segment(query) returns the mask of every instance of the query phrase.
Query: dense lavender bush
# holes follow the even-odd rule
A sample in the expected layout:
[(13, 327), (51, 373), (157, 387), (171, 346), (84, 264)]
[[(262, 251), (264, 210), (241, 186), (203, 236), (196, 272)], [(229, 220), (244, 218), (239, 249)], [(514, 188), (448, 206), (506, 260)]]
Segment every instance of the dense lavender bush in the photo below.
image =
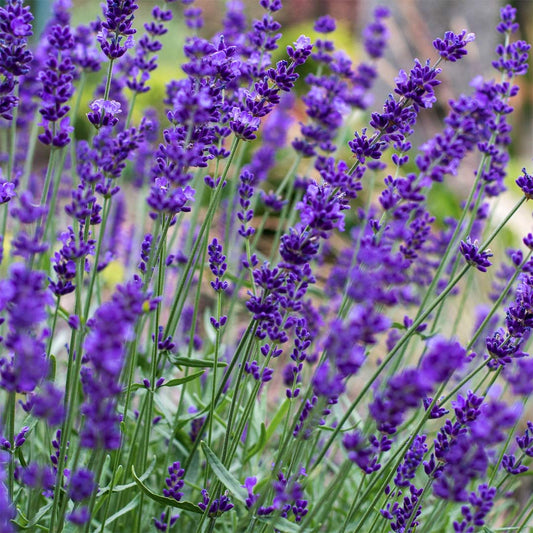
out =
[[(448, 111), (438, 133), (413, 147), (418, 118), (436, 104), (442, 69), (452, 69), (467, 53), (474, 34), (448, 32), (433, 42), (434, 54), (397, 75), (393, 92), (382, 105), (372, 101), (373, 85), (388, 41), (387, 8), (378, 8), (362, 35), (364, 59), (357, 62), (334, 45), (335, 20), (326, 15), (315, 22), (311, 39), (303, 35), (286, 47), (277, 18), (281, 0), (259, 0), (263, 15), (250, 22), (240, 1), (230, 0), (217, 35), (202, 38), (202, 12), (190, 0), (168, 1), (141, 24), (134, 0), (106, 0), (101, 17), (85, 26), (71, 26), (69, 0), (57, 0), (43, 33), (31, 40), (33, 16), (21, 0), (7, 0), (0, 10), (0, 389), (0, 531), (110, 531), (282, 531), (423, 532), (530, 531), (533, 497), (524, 496), (533, 449), (533, 427), (526, 404), (533, 387), (530, 329), (533, 325), (533, 235), (525, 230), (522, 243), (506, 252), (502, 229), (533, 194), (533, 178), (525, 168), (507, 193), (512, 101), (518, 92), (517, 78), (527, 72), (529, 44), (516, 39), (515, 8), (502, 7), (491, 77), (474, 77), (470, 92), (440, 105)], [(180, 71), (166, 81), (164, 101), (148, 98), (165, 33), (188, 27)], [(428, 198), (443, 182), (460, 179), (471, 190), (443, 215)], [(503, 217), (493, 217), (494, 199), (504, 194), (511, 206)], [(473, 177), (463, 161), (478, 161)]]

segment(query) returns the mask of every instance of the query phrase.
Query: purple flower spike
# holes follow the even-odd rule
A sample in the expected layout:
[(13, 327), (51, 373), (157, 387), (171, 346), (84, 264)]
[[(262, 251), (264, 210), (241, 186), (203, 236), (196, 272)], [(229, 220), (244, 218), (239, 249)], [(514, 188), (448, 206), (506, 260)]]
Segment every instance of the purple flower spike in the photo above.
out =
[(202, 502), (198, 502), (198, 507), (204, 511), (208, 508), (208, 515), (212, 517), (219, 516), (223, 513), (231, 510), (234, 506), (231, 502), (229, 498), (226, 494), (222, 495), (219, 500), (218, 498), (212, 501), (211, 500), (208, 492), (206, 489), (202, 489), (201, 493), (202, 495)]
[(313, 46), (310, 39), (302, 34), (293, 45), (287, 47), (287, 52), (289, 56), (296, 66), (300, 65), (304, 63), (311, 53)]
[(180, 462), (178, 461), (168, 467), (168, 471), (169, 477), (166, 478), (165, 481), (167, 488), (163, 489), (163, 493), (165, 497), (172, 498), (176, 500), (176, 501), (180, 501), (184, 494), (180, 490), (184, 485), (184, 480), (182, 479), (185, 474), (185, 470), (181, 468)]
[(387, 18), (390, 14), (389, 10), (384, 7), (377, 7), (374, 12), (374, 19), (363, 31), (363, 45), (368, 55), (373, 59), (378, 59), (383, 56), (384, 50), (389, 37), (389, 31), (382, 21), (383, 18)]
[(127, 49), (132, 48), (134, 44), (133, 39), (133, 35), (137, 31), (132, 27), (133, 17), (133, 13), (138, 7), (136, 3), (132, 0), (123, 0), (119, 2), (115, 0), (107, 0), (107, 6), (104, 11), (104, 15), (106, 20), (102, 22), (102, 28), (97, 38), (105, 55), (110, 59), (117, 59), (121, 57), (126, 53)]
[(484, 525), (484, 518), (490, 511), (493, 505), (493, 501), (496, 495), (496, 488), (483, 484), (478, 487), (478, 493), (473, 492), (469, 495), (468, 500), (469, 505), (466, 505), (461, 508), (461, 512), (464, 518), (461, 523), (453, 522), (454, 531), (458, 533), (464, 533), (472, 532)]
[(75, 502), (79, 502), (89, 498), (95, 489), (96, 485), (93, 472), (83, 468), (78, 470), (70, 475), (68, 491), (69, 497)]
[(516, 9), (512, 7), (509, 4), (504, 7), (500, 9), (500, 17), (501, 21), (496, 28), (498, 32), (503, 33), (514, 33), (518, 30), (519, 24), (515, 23), (516, 13)]
[(314, 30), (320, 33), (324, 33), (324, 34), (333, 32), (336, 28), (336, 24), (334, 19), (328, 15), (324, 15), (326, 16), (319, 17), (316, 21), (314, 25)]
[(260, 122), (260, 118), (253, 117), (251, 114), (246, 111), (241, 110), (237, 107), (234, 107), (231, 113), (230, 127), (236, 136), (244, 140), (252, 140), (256, 138), (255, 131), (259, 128)]
[(42, 85), (41, 97), (42, 103), (39, 111), (42, 116), (41, 126), (45, 129), (38, 137), (43, 144), (58, 147), (66, 146), (70, 141), (69, 135), (73, 130), (70, 125), (70, 120), (67, 114), (70, 109), (68, 103), (74, 91), (73, 81), (76, 69), (70, 57), (74, 46), (74, 39), (69, 27), (55, 24), (48, 33), (49, 52), (47, 60), (39, 74), (39, 80)]
[(253, 506), (259, 497), (259, 493), (254, 495), (253, 491), (253, 487), (257, 484), (257, 477), (249, 477), (245, 479), (245, 483), (241, 486), (248, 491), (248, 497), (245, 501), (246, 506), (249, 510)]
[(159, 519), (154, 518), (154, 527), (159, 531), (166, 532), (169, 526), (172, 527), (176, 522), (179, 517), (179, 514), (171, 515), (170, 517), (169, 513), (162, 512)]
[(519, 177), (516, 181), (516, 183), (522, 191), (527, 199), (533, 199), (533, 177), (527, 173), (525, 168), (522, 168), (523, 175)]
[(518, 475), (528, 471), (529, 470), (527, 466), (523, 465), (521, 460), (517, 460), (517, 458), (513, 455), (504, 454), (502, 460), (501, 464), (502, 468), (512, 475)]
[(216, 279), (210, 283), (213, 289), (217, 292), (223, 292), (227, 290), (228, 286), (228, 282), (222, 280), (227, 268), (226, 256), (222, 252), (222, 246), (215, 237), (208, 247), (209, 259), (209, 266)]
[(348, 454), (348, 458), (357, 465), (367, 474), (371, 474), (381, 468), (381, 466), (378, 462), (378, 455), (379, 449), (376, 449), (375, 446), (371, 445), (359, 431), (356, 431), (352, 433), (346, 433), (343, 439), (342, 443)]
[(407, 99), (411, 100), (417, 106), (424, 108), (431, 108), (436, 99), (434, 88), (441, 83), (436, 77), (442, 70), (438, 68), (432, 68), (428, 60), (425, 65), (421, 64), (416, 58), (415, 63), (409, 74), (402, 70), (400, 71), (398, 76), (395, 80), (396, 84), (395, 93)]
[(451, 31), (445, 32), (443, 40), (439, 38), (433, 41), (433, 45), (439, 54), (441, 58), (447, 61), (454, 62), (460, 59), (468, 53), (465, 48), (467, 44), (475, 39), (475, 34), (473, 33), (466, 34), (466, 30), (464, 30), (459, 34), (455, 34)]
[(122, 112), (120, 103), (116, 101), (112, 100), (97, 99), (88, 105), (92, 112), (87, 113), (87, 118), (92, 124), (98, 128), (105, 126), (114, 126), (120, 120), (115, 116)]
[(47, 382), (43, 387), (42, 392), (32, 398), (32, 402), (33, 406), (32, 413), (36, 417), (45, 419), (50, 426), (56, 426), (62, 423), (64, 417), (63, 394), (61, 390), (57, 388), (51, 383)]
[(82, 525), (88, 522), (90, 518), (90, 514), (88, 509), (85, 505), (84, 507), (79, 508), (67, 515), (67, 519), (72, 523), (78, 525)]
[(469, 265), (474, 266), (481, 272), (486, 272), (488, 267), (492, 264), (487, 258), (494, 256), (489, 249), (481, 252), (480, 253), (477, 241), (471, 242), (470, 237), (468, 237), (466, 241), (461, 241), (460, 246), (460, 251)]
[(121, 434), (118, 425), (120, 418), (116, 410), (118, 397), (122, 390), (120, 379), (126, 347), (125, 343), (132, 338), (135, 323), (142, 314), (153, 309), (157, 302), (144, 292), (140, 278), (136, 277), (124, 286), (118, 286), (111, 300), (100, 306), (93, 317), (86, 324), (91, 329), (86, 338), (84, 347), (86, 351), (83, 361), (84, 365), (81, 370), (81, 381), (85, 398), (81, 410), (86, 419), (81, 434), (81, 445), (88, 448), (115, 449), (119, 447)]
[(9, 202), (12, 198), (16, 196), (15, 189), (15, 184), (8, 182), (0, 182), (0, 204)]
[(0, 359), (0, 386), (10, 391), (23, 392), (32, 392), (47, 375), (49, 366), (45, 354), (44, 335), (39, 325), (46, 317), (46, 307), (52, 303), (51, 294), (44, 288), (44, 275), (39, 272), (28, 270), (24, 263), (15, 263), (11, 266), (9, 279), (0, 282), (0, 310), (7, 308), (9, 331), (4, 342), (4, 354)]
[(0, 116), (7, 120), (12, 120), (12, 109), (18, 106), (19, 98), (13, 94), (15, 87), (18, 82), (17, 77), (28, 73), (33, 56), (27, 49), (27, 37), (32, 36), (32, 29), (31, 22), (33, 18), (29, 7), (23, 7), (22, 0), (7, 0), (5, 7), (0, 8), (0, 41), (2, 45), (0, 49), (0, 72), (2, 79), (0, 86)]

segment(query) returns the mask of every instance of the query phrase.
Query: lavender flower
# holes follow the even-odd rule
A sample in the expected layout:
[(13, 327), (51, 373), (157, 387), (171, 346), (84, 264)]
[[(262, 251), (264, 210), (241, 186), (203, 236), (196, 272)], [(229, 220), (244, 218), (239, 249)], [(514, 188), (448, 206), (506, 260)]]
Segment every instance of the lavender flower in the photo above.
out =
[(92, 448), (114, 449), (118, 447), (120, 442), (120, 433), (117, 426), (120, 418), (116, 412), (117, 398), (122, 389), (119, 380), (123, 365), (124, 349), (124, 341), (131, 338), (135, 322), (140, 315), (157, 305), (157, 300), (150, 300), (144, 292), (141, 280), (136, 278), (124, 286), (119, 286), (111, 301), (103, 304), (88, 323), (90, 330), (85, 342), (86, 355), (81, 373), (81, 378), (85, 399), (81, 409), (85, 417), (85, 424), (81, 434), (81, 446)]
[(433, 45), (439, 54), (441, 58), (447, 61), (454, 62), (460, 59), (467, 54), (466, 45), (476, 39), (473, 33), (466, 34), (466, 30), (464, 30), (459, 34), (455, 34), (451, 31), (445, 32), (443, 39), (437, 39), (433, 41)]
[(519, 475), (529, 470), (529, 468), (523, 464), (521, 460), (517, 460), (517, 459), (514, 455), (504, 454), (502, 458), (501, 467), (507, 472), (512, 475)]
[(415, 477), (417, 469), (420, 465), (425, 454), (428, 450), (426, 443), (426, 435), (417, 435), (414, 439), (413, 443), (405, 455), (404, 460), (397, 468), (397, 473), (394, 479), (394, 484), (398, 487), (406, 487), (410, 485), (410, 481)]
[(97, 128), (104, 126), (113, 126), (117, 124), (119, 119), (116, 115), (122, 112), (120, 103), (112, 100), (108, 101), (101, 99), (96, 99), (89, 106), (91, 110), (87, 115), (88, 120)]
[(516, 9), (512, 7), (508, 4), (500, 9), (500, 21), (496, 28), (498, 32), (503, 33), (515, 33), (519, 27), (518, 23), (515, 22), (516, 18)]
[(207, 490), (203, 488), (201, 492), (202, 496), (202, 502), (198, 502), (198, 507), (204, 511), (208, 509), (208, 516), (218, 516), (222, 514), (231, 510), (234, 507), (226, 493), (220, 497), (212, 501)]
[(96, 488), (96, 485), (93, 472), (82, 468), (70, 474), (69, 478), (68, 493), (70, 498), (75, 502), (79, 502), (88, 499)]
[(493, 255), (490, 250), (479, 251), (479, 245), (476, 240), (472, 243), (469, 236), (466, 241), (461, 241), (459, 249), (462, 254), (469, 265), (474, 266), (481, 272), (486, 272), (488, 268), (492, 263), (487, 259)]
[(253, 117), (253, 115), (246, 111), (241, 110), (235, 106), (232, 111), (231, 115), (230, 126), (236, 136), (244, 140), (252, 140), (256, 138), (255, 132), (259, 127), (261, 119)]
[(57, 426), (62, 423), (65, 415), (65, 410), (63, 404), (63, 392), (50, 382), (46, 382), (39, 393), (31, 398), (32, 409), (31, 410), (32, 414), (38, 418), (45, 419), (50, 426)]
[(163, 489), (163, 493), (165, 497), (173, 498), (177, 501), (180, 501), (184, 494), (180, 490), (184, 484), (183, 478), (185, 471), (181, 468), (180, 461), (174, 463), (168, 467), (168, 471), (169, 477), (166, 478), (165, 481), (167, 488)]
[(348, 458), (359, 466), (366, 474), (370, 474), (380, 469), (381, 465), (378, 461), (378, 457), (379, 447), (376, 447), (374, 442), (367, 443), (363, 435), (360, 432), (356, 431), (352, 433), (346, 433), (342, 442), (344, 447), (348, 453)]
[(170, 516), (170, 513), (162, 512), (159, 519), (154, 518), (154, 525), (157, 530), (165, 532), (168, 530), (168, 526), (172, 527), (175, 524), (179, 517), (179, 514), (175, 514)]
[[(486, 272), (491, 254), (478, 248), (493, 206), (487, 199), (503, 192), (510, 155), (512, 98), (519, 92), (515, 77), (527, 73), (529, 44), (510, 38), (517, 29), (515, 8), (503, 7), (498, 31), (505, 35), (494, 56), (495, 79), (474, 78), (470, 93), (451, 100), (441, 130), (419, 147), (413, 135), (420, 111), (435, 106), (440, 71), (464, 57), (474, 34), (448, 32), (434, 42), (437, 62), (424, 58), (400, 73), (384, 105), (346, 144), (343, 133), (350, 113), (369, 108), (388, 37), (387, 8), (378, 7), (363, 32), (360, 49), (367, 58), (357, 63), (329, 37), (337, 25), (328, 14), (315, 21), (316, 43), (303, 35), (279, 52), (281, 0), (259, 0), (260, 15), (249, 23), (243, 1), (230, 0), (214, 36), (194, 0), (167, 0), (166, 7), (155, 7), (136, 41), (133, 17), (140, 4), (132, 0), (106, 0), (103, 18), (72, 29), (70, 23), (71, 0), (55, 0), (41, 38), (27, 51), (32, 16), (20, 0), (7, 0), (0, 12), (0, 116), (3, 120), (0, 186), (0, 326), (0, 383), (5, 401), (0, 420), (0, 459), (0, 529), (92, 527), (93, 522), (127, 531), (133, 517), (137, 529), (173, 530), (181, 516), (147, 498), (140, 514), (126, 504), (154, 486), (183, 514), (183, 526), (230, 529), (259, 520), (264, 527), (290, 529), (291, 522), (310, 530), (337, 523), (412, 533), (437, 509), (428, 489), (453, 510), (456, 533), (480, 529), (493, 505), (513, 495), (495, 492), (485, 481), (520, 483), (533, 455), (533, 424), (515, 438), (518, 449), (501, 449), (511, 427), (518, 425), (520, 410), (499, 398), (497, 380), (504, 378), (513, 394), (527, 395), (533, 391), (533, 359), (526, 354), (533, 318), (533, 235), (524, 237), (525, 250), (508, 251), (488, 297), (501, 308), (483, 311), (468, 351), (457, 341), (437, 334), (446, 319), (441, 307), (465, 287), (449, 285), (462, 258), (451, 252), (458, 233), (471, 221), (470, 237), (459, 248), (468, 264)], [(168, 82), (160, 106), (143, 108), (167, 28), (177, 7), (190, 34), (184, 36), (182, 74)], [(458, 220), (434, 212), (431, 187), (461, 173), (463, 161), (477, 150), (483, 161), (471, 197)], [(492, 382), (487, 399), (468, 391), (447, 406), (445, 399), (433, 400), (463, 368), (479, 359), (463, 386)], [(240, 495), (223, 492), (231, 482), (201, 462), (198, 444), (205, 437), (227, 471), (245, 480)], [(348, 470), (326, 481), (323, 498), (315, 499), (320, 467), (340, 468), (343, 455), (364, 483), (351, 503)], [(105, 60), (107, 72), (89, 98), (86, 120), (69, 124)], [(533, 181), (525, 169), (516, 182), (526, 199), (533, 197)], [(148, 460), (163, 449), (179, 459), (167, 466)], [(136, 484), (121, 478), (121, 463), (135, 466)], [(216, 380), (193, 368), (212, 368), (213, 358), (222, 369)], [(38, 140), (50, 147), (48, 165), (34, 144)], [(384, 503), (371, 509), (361, 498), (371, 495)], [(138, 201), (146, 201), (147, 221), (137, 216)], [(279, 403), (267, 401), (281, 386), (286, 395)], [(194, 504), (185, 500), (185, 485), (192, 489)], [(314, 61), (301, 80), (299, 66)], [(341, 159), (347, 144), (353, 161)], [(238, 495), (243, 507), (230, 512)], [(205, 284), (205, 266), (213, 277)], [(44, 425), (55, 429), (51, 440)], [(513, 292), (506, 285), (517, 278)]]
[(62, 147), (70, 143), (70, 133), (74, 130), (70, 125), (70, 120), (67, 114), (71, 107), (67, 104), (74, 91), (73, 82), (75, 67), (72, 63), (70, 53), (74, 45), (73, 36), (68, 26), (55, 25), (49, 30), (48, 39), (50, 47), (45, 67), (40, 73), (39, 78), (42, 84), (42, 105), (39, 111), (43, 117), (42, 124), (44, 132), (39, 135), (39, 139), (43, 144)]
[(516, 179), (516, 183), (522, 191), (527, 199), (533, 198), (533, 177), (527, 173), (525, 168), (522, 168), (523, 175)]
[(363, 44), (367, 53), (371, 58), (376, 59), (382, 57), (384, 49), (388, 40), (389, 34), (387, 27), (383, 23), (382, 19), (387, 18), (390, 14), (389, 10), (385, 7), (379, 6), (374, 11), (374, 20), (363, 30)]
[(6, 203), (16, 196), (14, 183), (7, 182), (3, 180), (0, 184), (0, 204)]
[(314, 26), (314, 30), (320, 33), (330, 33), (336, 30), (336, 24), (334, 19), (330, 15), (326, 15), (318, 18), (315, 22)]
[(7, 390), (19, 392), (32, 392), (48, 374), (48, 362), (45, 356), (44, 333), (41, 329), (40, 324), (46, 317), (46, 306), (52, 303), (50, 294), (44, 290), (44, 277), (41, 273), (29, 270), (21, 263), (14, 263), (10, 269), (10, 278), (0, 282), (0, 309), (7, 309), (9, 330), (4, 345), (8, 353), (0, 359), (0, 385)]
[(394, 434), (404, 417), (407, 409), (417, 407), (431, 392), (436, 384), (447, 381), (455, 370), (459, 369), (465, 363), (465, 350), (456, 342), (447, 341), (441, 338), (436, 338), (430, 343), (429, 350), (418, 369), (409, 368), (394, 376), (388, 381), (385, 390), (376, 394), (374, 400), (369, 407), (371, 414), (376, 421), (380, 431), (390, 434)]
[(493, 501), (496, 495), (496, 488), (492, 487), (489, 488), (487, 484), (483, 484), (478, 487), (478, 493), (473, 492), (469, 495), (468, 500), (469, 506), (462, 506), (461, 511), (463, 518), (462, 522), (454, 522), (454, 531), (458, 533), (473, 533), (479, 527), (484, 525), (484, 518), (490, 511), (493, 505)]
[(129, 48), (133, 48), (133, 36), (136, 31), (132, 26), (134, 12), (138, 7), (136, 3), (132, 0), (122, 0), (118, 1), (112, 0), (107, 0), (107, 4), (104, 9), (105, 21), (102, 22), (102, 28), (97, 38), (103, 52), (109, 59), (114, 60), (123, 56)]
[(3, 44), (0, 50), (0, 72), (4, 79), (0, 87), (0, 116), (7, 120), (13, 120), (12, 109), (18, 105), (19, 99), (13, 93), (19, 77), (28, 73), (33, 56), (27, 48), (27, 37), (32, 35), (31, 21), (34, 19), (29, 7), (24, 7), (22, 0), (7, 0), (5, 7), (0, 8), (0, 40)]

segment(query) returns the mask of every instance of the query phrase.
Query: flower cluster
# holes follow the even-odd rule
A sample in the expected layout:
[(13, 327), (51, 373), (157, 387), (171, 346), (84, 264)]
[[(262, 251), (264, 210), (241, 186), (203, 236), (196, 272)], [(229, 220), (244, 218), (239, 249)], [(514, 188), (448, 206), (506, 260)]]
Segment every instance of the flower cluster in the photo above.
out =
[(157, 304), (157, 300), (151, 299), (145, 294), (141, 280), (137, 278), (127, 284), (118, 288), (110, 302), (101, 306), (96, 314), (88, 323), (89, 333), (84, 344), (85, 352), (81, 374), (81, 381), (85, 398), (81, 410), (85, 418), (85, 423), (81, 433), (81, 446), (92, 448), (115, 449), (120, 445), (120, 432), (117, 425), (121, 418), (116, 411), (117, 399), (121, 392), (120, 382), (119, 378), (124, 364), (124, 342), (134, 341), (134, 329), (137, 319), (144, 313), (153, 309)]
[(4, 7), (0, 8), (0, 38), (2, 45), (0, 52), (0, 73), (3, 79), (0, 85), (0, 116), (7, 120), (13, 120), (13, 110), (18, 104), (18, 98), (15, 94), (15, 88), (19, 77), (26, 74), (30, 69), (29, 65), (33, 58), (32, 53), (27, 48), (27, 38), (33, 34), (31, 24), (33, 17), (29, 7), (23, 5), (22, 0), (9, 0)]

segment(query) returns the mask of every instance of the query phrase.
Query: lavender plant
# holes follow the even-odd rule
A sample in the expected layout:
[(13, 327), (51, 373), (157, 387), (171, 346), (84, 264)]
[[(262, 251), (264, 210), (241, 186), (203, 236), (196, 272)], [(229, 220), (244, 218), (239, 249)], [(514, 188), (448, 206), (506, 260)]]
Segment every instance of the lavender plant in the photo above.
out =
[[(448, 32), (433, 42), (434, 55), (397, 74), (394, 90), (381, 107), (372, 100), (373, 87), (388, 40), (387, 9), (379, 7), (361, 36), (365, 57), (356, 61), (334, 45), (335, 20), (327, 15), (316, 20), (311, 34), (285, 46), (277, 16), (282, 0), (260, 0), (261, 18), (250, 21), (240, 0), (231, 0), (216, 35), (205, 38), (201, 11), (191, 0), (167, 1), (142, 24), (135, 19), (138, 4), (132, 0), (106, 0), (101, 17), (78, 28), (71, 24), (69, 0), (57, 0), (42, 35), (32, 36), (33, 15), (22, 0), (7, 0), (0, 10), (0, 388), (0, 528), (2, 532), (282, 531), (425, 532), (530, 531), (533, 497), (524, 496), (533, 449), (533, 423), (527, 420), (533, 373), (529, 352), (533, 312), (533, 235), (525, 230), (518, 246), (501, 231), (533, 195), (533, 177), (525, 168), (506, 192), (511, 130), (509, 120), (520, 77), (527, 72), (529, 44), (517, 39), (516, 9), (501, 8), (493, 75), (473, 78), (470, 92), (448, 101), (440, 131), (417, 146), (413, 136), (419, 116), (435, 106), (441, 72), (466, 56), (473, 34)], [(150, 95), (165, 34), (178, 23), (188, 28), (180, 69), (166, 80), (164, 100)], [(459, 179), (470, 188), (443, 217), (431, 200), (435, 185)], [(501, 218), (492, 213), (501, 194), (511, 206)], [(465, 161), (478, 162), (473, 176)]]

